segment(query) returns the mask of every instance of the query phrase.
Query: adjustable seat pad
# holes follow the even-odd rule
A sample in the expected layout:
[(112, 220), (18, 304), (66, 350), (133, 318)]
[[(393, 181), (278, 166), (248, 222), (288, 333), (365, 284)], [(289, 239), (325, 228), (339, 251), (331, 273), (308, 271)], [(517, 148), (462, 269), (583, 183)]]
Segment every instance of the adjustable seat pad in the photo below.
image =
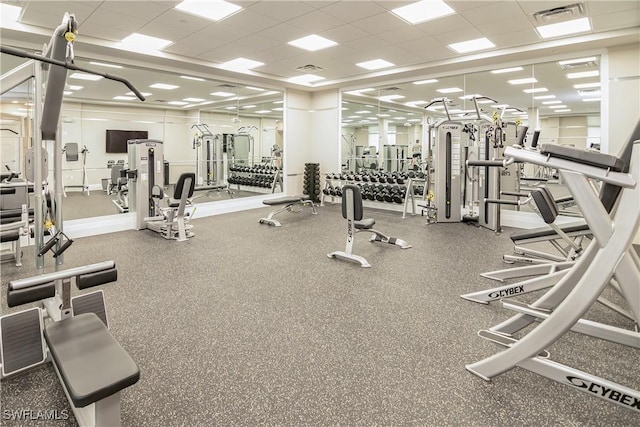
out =
[(263, 200), (263, 204), (271, 206), (286, 204), (294, 203), (302, 201), (310, 200), (312, 198), (307, 195), (301, 195), (299, 196), (289, 196), (278, 198), (273, 199)]
[(356, 229), (365, 229), (363, 230), (371, 229), (375, 224), (375, 220), (371, 218), (367, 218), (369, 219), (363, 219), (358, 221), (354, 221), (354, 225)]
[(85, 313), (52, 324), (45, 329), (44, 336), (52, 356), (69, 393), (71, 399), (76, 407), (84, 407), (109, 396), (137, 382), (140, 374), (136, 364), (129, 355), (112, 336), (103, 323), (94, 313)]
[[(556, 231), (548, 227), (538, 227), (540, 228), (528, 229), (513, 233), (510, 238), (515, 244), (519, 241), (531, 239), (536, 238), (546, 237), (557, 236)], [(584, 224), (565, 226), (560, 227), (562, 231), (568, 234), (572, 233), (581, 232), (585, 232), (589, 231), (589, 227), (585, 222)]]
[(611, 169), (614, 171), (622, 171), (626, 163), (621, 159), (615, 156), (598, 152), (581, 150), (574, 148), (551, 144), (545, 144), (541, 146), (540, 153), (554, 157), (600, 168)]

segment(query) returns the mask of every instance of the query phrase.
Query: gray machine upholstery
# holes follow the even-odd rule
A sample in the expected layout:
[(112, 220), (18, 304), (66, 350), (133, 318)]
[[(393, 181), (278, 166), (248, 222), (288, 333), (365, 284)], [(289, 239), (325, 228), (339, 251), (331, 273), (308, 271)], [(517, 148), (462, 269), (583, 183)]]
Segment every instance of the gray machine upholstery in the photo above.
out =
[(94, 313), (85, 313), (56, 322), (48, 326), (43, 333), (52, 356), (69, 393), (69, 396), (76, 407), (83, 407), (107, 397), (135, 383), (139, 380), (140, 373), (137, 365), (128, 354), (111, 335), (102, 321)]

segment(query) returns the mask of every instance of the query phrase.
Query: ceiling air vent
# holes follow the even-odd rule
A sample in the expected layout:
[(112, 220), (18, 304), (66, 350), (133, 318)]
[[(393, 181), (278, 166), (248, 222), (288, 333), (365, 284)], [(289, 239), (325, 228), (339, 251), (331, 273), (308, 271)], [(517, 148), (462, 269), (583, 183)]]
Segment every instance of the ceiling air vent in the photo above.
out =
[(237, 88), (238, 86), (231, 84), (224, 83), (226, 84), (222, 84), (218, 85), (218, 87), (229, 88)]
[(159, 100), (155, 100), (155, 102), (164, 103), (168, 102), (167, 100), (157, 99)]
[(325, 70), (322, 67), (310, 64), (306, 64), (308, 65), (301, 66), (296, 68), (296, 70), (304, 72), (315, 72)]
[(571, 20), (585, 17), (585, 5), (582, 3), (576, 3), (560, 7), (550, 9), (534, 13), (533, 17), (539, 25), (545, 25), (563, 21)]
[(387, 87), (385, 88), (381, 88), (380, 91), (398, 91), (402, 89), (398, 87)]
[(561, 61), (559, 63), (560, 68), (564, 70), (569, 70), (578, 68), (593, 67), (598, 67), (598, 61), (597, 57), (590, 57), (588, 58), (584, 58), (583, 60), (579, 60)]

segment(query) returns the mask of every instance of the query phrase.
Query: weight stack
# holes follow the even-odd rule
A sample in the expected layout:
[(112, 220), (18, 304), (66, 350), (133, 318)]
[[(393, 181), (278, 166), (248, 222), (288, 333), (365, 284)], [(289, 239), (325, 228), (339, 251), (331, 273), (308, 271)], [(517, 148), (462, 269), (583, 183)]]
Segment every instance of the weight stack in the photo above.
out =
[(303, 190), (304, 194), (310, 196), (315, 204), (320, 201), (319, 196), (321, 191), (320, 188), (320, 172), (319, 163), (305, 163)]

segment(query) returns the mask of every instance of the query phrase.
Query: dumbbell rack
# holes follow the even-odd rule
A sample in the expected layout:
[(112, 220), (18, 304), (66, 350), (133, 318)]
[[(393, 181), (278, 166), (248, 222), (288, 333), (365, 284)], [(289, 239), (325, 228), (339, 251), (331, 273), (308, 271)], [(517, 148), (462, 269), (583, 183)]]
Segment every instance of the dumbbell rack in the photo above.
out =
[[(233, 170), (231, 175), (228, 179), (229, 185), (235, 185), (237, 191), (246, 191), (264, 193), (275, 193), (276, 186), (283, 192), (281, 175), (282, 171), (280, 169), (270, 170), (251, 168), (247, 170)], [(238, 178), (246, 178), (249, 180), (263, 178), (263, 182), (268, 182), (270, 186), (264, 187), (266, 186), (253, 185), (247, 182), (244, 183), (234, 182)]]
[[(402, 218), (406, 218), (409, 207), (410, 206), (412, 215), (416, 215), (416, 208), (417, 202), (426, 200), (428, 190), (424, 187), (422, 196), (415, 195), (415, 188), (426, 183), (425, 178), (407, 178), (406, 184), (406, 190), (404, 194), (404, 200), (402, 204), (392, 203), (374, 200), (363, 200), (363, 206), (378, 209), (383, 209), (393, 211), (402, 212)], [(341, 187), (346, 184), (362, 185), (364, 182), (349, 179), (325, 177), (325, 184), (324, 189), (327, 190), (335, 184), (340, 184)], [(327, 194), (323, 191), (321, 197), (320, 205), (324, 206), (326, 197), (330, 199), (330, 203), (337, 203), (341, 197), (336, 195)], [(391, 187), (398, 184), (385, 183), (387, 184), (377, 184), (387, 187)]]

